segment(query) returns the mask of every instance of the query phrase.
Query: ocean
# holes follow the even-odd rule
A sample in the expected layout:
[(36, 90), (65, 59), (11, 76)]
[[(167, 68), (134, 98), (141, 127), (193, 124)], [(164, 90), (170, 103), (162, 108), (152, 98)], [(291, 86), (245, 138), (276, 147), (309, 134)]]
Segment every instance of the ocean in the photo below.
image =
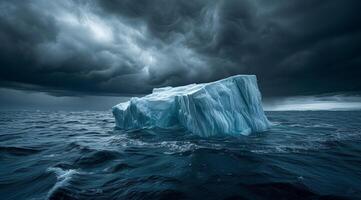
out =
[(246, 136), (233, 137), (227, 136), (207, 138), (202, 138), (183, 130), (173, 131), (159, 129), (126, 131), (115, 129), (114, 119), (110, 111), (86, 111), (82, 112), (52, 111), (0, 111), (0, 199), (170, 199), (346, 199), (361, 199), (361, 111), (311, 111), (265, 112), (273, 126), (271, 130)]

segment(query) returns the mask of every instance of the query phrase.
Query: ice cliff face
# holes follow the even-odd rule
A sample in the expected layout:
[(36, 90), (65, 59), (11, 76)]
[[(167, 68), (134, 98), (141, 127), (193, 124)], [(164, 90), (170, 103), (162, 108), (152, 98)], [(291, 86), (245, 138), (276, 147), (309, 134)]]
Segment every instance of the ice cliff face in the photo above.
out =
[(178, 87), (174, 87), (154, 88), (152, 94), (139, 98), (135, 97), (129, 101), (119, 104), (113, 107), (113, 114), (115, 118), (117, 127), (123, 129), (133, 129), (152, 128), (156, 127), (163, 128), (184, 128), (195, 134), (202, 136), (225, 135), (223, 134), (236, 135), (247, 135), (253, 132), (261, 132), (266, 130), (271, 126), (262, 109), (261, 96), (257, 84), (257, 80), (255, 75), (238, 75), (210, 83), (194, 84)]

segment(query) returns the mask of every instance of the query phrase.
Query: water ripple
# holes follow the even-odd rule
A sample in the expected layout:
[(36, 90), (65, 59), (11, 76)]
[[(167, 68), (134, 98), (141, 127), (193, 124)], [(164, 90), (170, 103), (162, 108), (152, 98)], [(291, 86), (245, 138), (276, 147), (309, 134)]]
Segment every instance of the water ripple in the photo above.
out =
[(360, 124), (361, 112), (268, 112), (267, 115), (274, 125), (269, 132), (251, 134), (250, 136), (201, 138), (183, 130), (167, 130), (157, 129), (126, 131), (114, 129), (114, 119), (111, 112), (61, 112), (7, 111), (0, 113), (0, 195), (2, 199), (201, 199), (267, 199), (271, 196), (280, 199), (340, 199), (345, 198), (356, 199), (361, 196), (361, 156), (361, 128)]

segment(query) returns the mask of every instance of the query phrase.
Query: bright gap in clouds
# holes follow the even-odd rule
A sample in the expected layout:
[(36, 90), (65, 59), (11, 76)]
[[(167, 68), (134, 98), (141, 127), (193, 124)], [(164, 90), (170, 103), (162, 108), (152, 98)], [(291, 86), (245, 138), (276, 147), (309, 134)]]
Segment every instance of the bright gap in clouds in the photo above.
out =
[(96, 15), (89, 11), (89, 9), (83, 8), (79, 8), (76, 13), (72, 12), (66, 9), (56, 11), (49, 14), (51, 15), (65, 26), (69, 28), (67, 31), (84, 32), (94, 40), (100, 42), (112, 42), (114, 37), (112, 28), (103, 20)]
[(85, 23), (87, 23), (86, 24), (92, 32), (93, 36), (94, 34), (94, 39), (95, 39), (99, 41), (108, 42), (112, 41), (113, 37), (113, 34), (111, 29), (104, 24), (96, 20), (92, 19), (87, 19)]

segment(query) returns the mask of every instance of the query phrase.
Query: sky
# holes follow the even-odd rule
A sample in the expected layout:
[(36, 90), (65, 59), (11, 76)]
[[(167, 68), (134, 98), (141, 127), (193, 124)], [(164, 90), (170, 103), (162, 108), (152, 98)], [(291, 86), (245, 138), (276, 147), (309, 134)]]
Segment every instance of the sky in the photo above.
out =
[(117, 102), (125, 101), (132, 96), (141, 96), (150, 92), (153, 88), (167, 86), (178, 86), (193, 83), (209, 82), (237, 74), (255, 74), (265, 102), (265, 108), (270, 110), (319, 109), (360, 109), (361, 95), (361, 0), (314, 0), (310, 1), (288, 0), (222, 0), (197, 0), (193, 1), (183, 0), (64, 0), (60, 1), (38, 0), (2, 0), (0, 4), (0, 108), (11, 108), (102, 109), (109, 108)]

